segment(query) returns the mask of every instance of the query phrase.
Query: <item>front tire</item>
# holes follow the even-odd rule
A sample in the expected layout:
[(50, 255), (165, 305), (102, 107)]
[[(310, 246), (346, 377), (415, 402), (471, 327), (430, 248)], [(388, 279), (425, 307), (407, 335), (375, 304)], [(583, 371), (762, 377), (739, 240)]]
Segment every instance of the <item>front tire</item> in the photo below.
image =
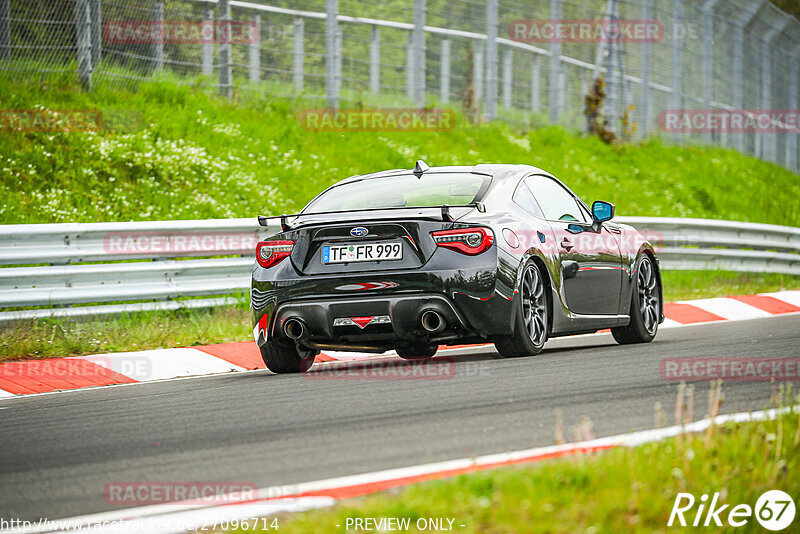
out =
[(509, 336), (497, 336), (494, 345), (502, 357), (515, 357), (538, 354), (543, 348), (548, 336), (549, 318), (549, 309), (547, 295), (546, 279), (537, 264), (530, 262), (525, 266), (520, 285), (518, 302), (515, 313), (515, 333)]
[(659, 277), (655, 267), (654, 260), (644, 253), (638, 263), (635, 281), (631, 296), (630, 313), (630, 322), (627, 326), (612, 328), (611, 333), (615, 340), (620, 344), (647, 343), (653, 340), (657, 332), (660, 314), (661, 286)]
[(263, 361), (269, 370), (277, 374), (306, 372), (310, 369), (318, 352), (311, 350), (299, 349), (292, 345), (286, 345), (276, 342), (269, 342), (260, 348)]

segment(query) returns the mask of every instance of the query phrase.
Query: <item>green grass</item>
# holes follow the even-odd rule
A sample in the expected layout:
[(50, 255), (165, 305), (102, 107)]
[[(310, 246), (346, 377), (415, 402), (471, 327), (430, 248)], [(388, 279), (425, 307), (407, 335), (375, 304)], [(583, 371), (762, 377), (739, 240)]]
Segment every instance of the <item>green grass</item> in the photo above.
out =
[[(718, 427), (711, 432), (689, 435), (633, 448), (621, 448), (591, 455), (546, 461), (532, 466), (498, 469), (415, 485), (362, 498), (341, 501), (333, 508), (279, 517), (280, 531), (291, 533), (325, 533), (344, 532), (347, 518), (386, 517), (410, 518), (413, 526), (418, 518), (454, 518), (455, 533), (582, 533), (702, 531), (717, 532), (720, 528), (712, 526), (702, 529), (666, 527), (674, 501), (679, 492), (691, 492), (698, 500), (702, 494), (720, 493), (720, 504), (730, 505), (720, 516), (724, 522), (733, 505), (744, 504), (754, 507), (759, 496), (767, 490), (780, 489), (795, 498), (800, 492), (800, 429), (798, 413), (789, 413), (776, 420)], [(765, 532), (752, 516), (746, 526), (734, 529), (729, 526), (722, 531)], [(698, 508), (697, 503), (686, 517), (691, 525)]]
[(135, 92), (98, 87), (91, 95), (79, 91), (64, 77), (37, 84), (0, 80), (4, 109), (43, 107), (51, 110), (96, 108), (135, 111), (143, 118), (142, 128), (134, 132), (66, 133), (23, 133), (0, 130), (0, 223), (118, 221), (251, 216), (296, 211), (326, 186), (349, 175), (390, 168), (410, 168), (419, 157), (433, 165), (472, 164), (484, 162), (532, 163), (558, 175), (588, 202), (600, 198), (616, 202), (618, 215), (702, 217), (792, 225), (800, 225), (800, 181), (796, 175), (778, 166), (720, 148), (666, 146), (658, 140), (614, 147), (552, 126), (522, 133), (500, 123), (469, 125), (460, 114), (455, 131), (438, 133), (308, 132), (302, 128), (294, 112), (308, 103), (270, 98), (243, 91), (230, 103), (191, 85), (176, 86), (169, 80), (140, 84)]

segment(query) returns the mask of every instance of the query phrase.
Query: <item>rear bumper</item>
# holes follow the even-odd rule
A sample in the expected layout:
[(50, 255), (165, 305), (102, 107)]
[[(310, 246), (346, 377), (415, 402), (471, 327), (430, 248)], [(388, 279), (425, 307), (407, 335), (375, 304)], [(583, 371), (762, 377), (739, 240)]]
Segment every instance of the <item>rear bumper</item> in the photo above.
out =
[[(270, 339), (285, 339), (284, 326), (289, 319), (298, 319), (306, 326), (302, 342), (308, 344), (351, 344), (374, 343), (379, 345), (400, 340), (411, 342), (426, 338), (432, 339), (463, 335), (471, 331), (467, 321), (448, 299), (439, 295), (424, 294), (411, 296), (382, 296), (378, 297), (319, 300), (308, 302), (288, 302), (278, 307), (271, 325)], [(440, 332), (433, 333), (425, 331), (420, 322), (421, 315), (428, 310), (438, 311), (446, 325)], [(389, 322), (374, 322), (361, 327), (356, 324), (336, 325), (335, 319), (379, 317), (389, 317)]]

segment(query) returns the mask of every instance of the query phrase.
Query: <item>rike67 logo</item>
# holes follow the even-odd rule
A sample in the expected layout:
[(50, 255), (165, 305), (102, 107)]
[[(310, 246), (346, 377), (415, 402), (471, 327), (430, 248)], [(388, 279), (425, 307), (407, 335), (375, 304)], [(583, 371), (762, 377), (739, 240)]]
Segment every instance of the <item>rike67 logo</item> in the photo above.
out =
[(678, 493), (673, 505), (667, 525), (672, 527), (675, 521), (681, 526), (708, 527), (722, 527), (726, 525), (734, 527), (740, 527), (746, 525), (754, 516), (758, 523), (764, 528), (771, 531), (780, 531), (785, 529), (793, 522), (796, 512), (794, 500), (786, 493), (779, 490), (771, 490), (762, 494), (756, 502), (754, 508), (747, 504), (739, 504), (732, 507), (728, 504), (720, 505), (719, 500), (719, 492), (713, 493), (710, 503), (708, 494), (703, 494), (698, 501), (692, 493)]

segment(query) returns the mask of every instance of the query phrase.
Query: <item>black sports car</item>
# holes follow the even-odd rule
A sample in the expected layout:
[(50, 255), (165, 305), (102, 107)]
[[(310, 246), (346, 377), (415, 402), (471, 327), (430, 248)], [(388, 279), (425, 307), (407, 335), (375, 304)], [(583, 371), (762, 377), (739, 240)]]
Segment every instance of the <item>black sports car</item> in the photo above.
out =
[[(614, 216), (614, 204), (596, 200), (590, 209), (555, 176), (528, 165), (488, 164), (431, 168), (419, 160), (413, 170), (393, 170), (346, 178), (322, 192), (298, 214), (280, 216), (281, 232), (257, 244), (251, 294), (253, 333), (268, 368), (278, 373), (307, 371), (320, 349), (377, 352), (395, 349), (402, 358), (432, 357), (440, 345), (493, 342), (500, 354), (507, 357), (537, 354), (550, 337), (592, 332), (609, 327), (618, 343), (651, 342), (663, 317), (662, 292), (658, 261), (653, 248), (633, 227), (608, 222)], [(266, 227), (269, 218), (261, 216), (259, 222)]]

